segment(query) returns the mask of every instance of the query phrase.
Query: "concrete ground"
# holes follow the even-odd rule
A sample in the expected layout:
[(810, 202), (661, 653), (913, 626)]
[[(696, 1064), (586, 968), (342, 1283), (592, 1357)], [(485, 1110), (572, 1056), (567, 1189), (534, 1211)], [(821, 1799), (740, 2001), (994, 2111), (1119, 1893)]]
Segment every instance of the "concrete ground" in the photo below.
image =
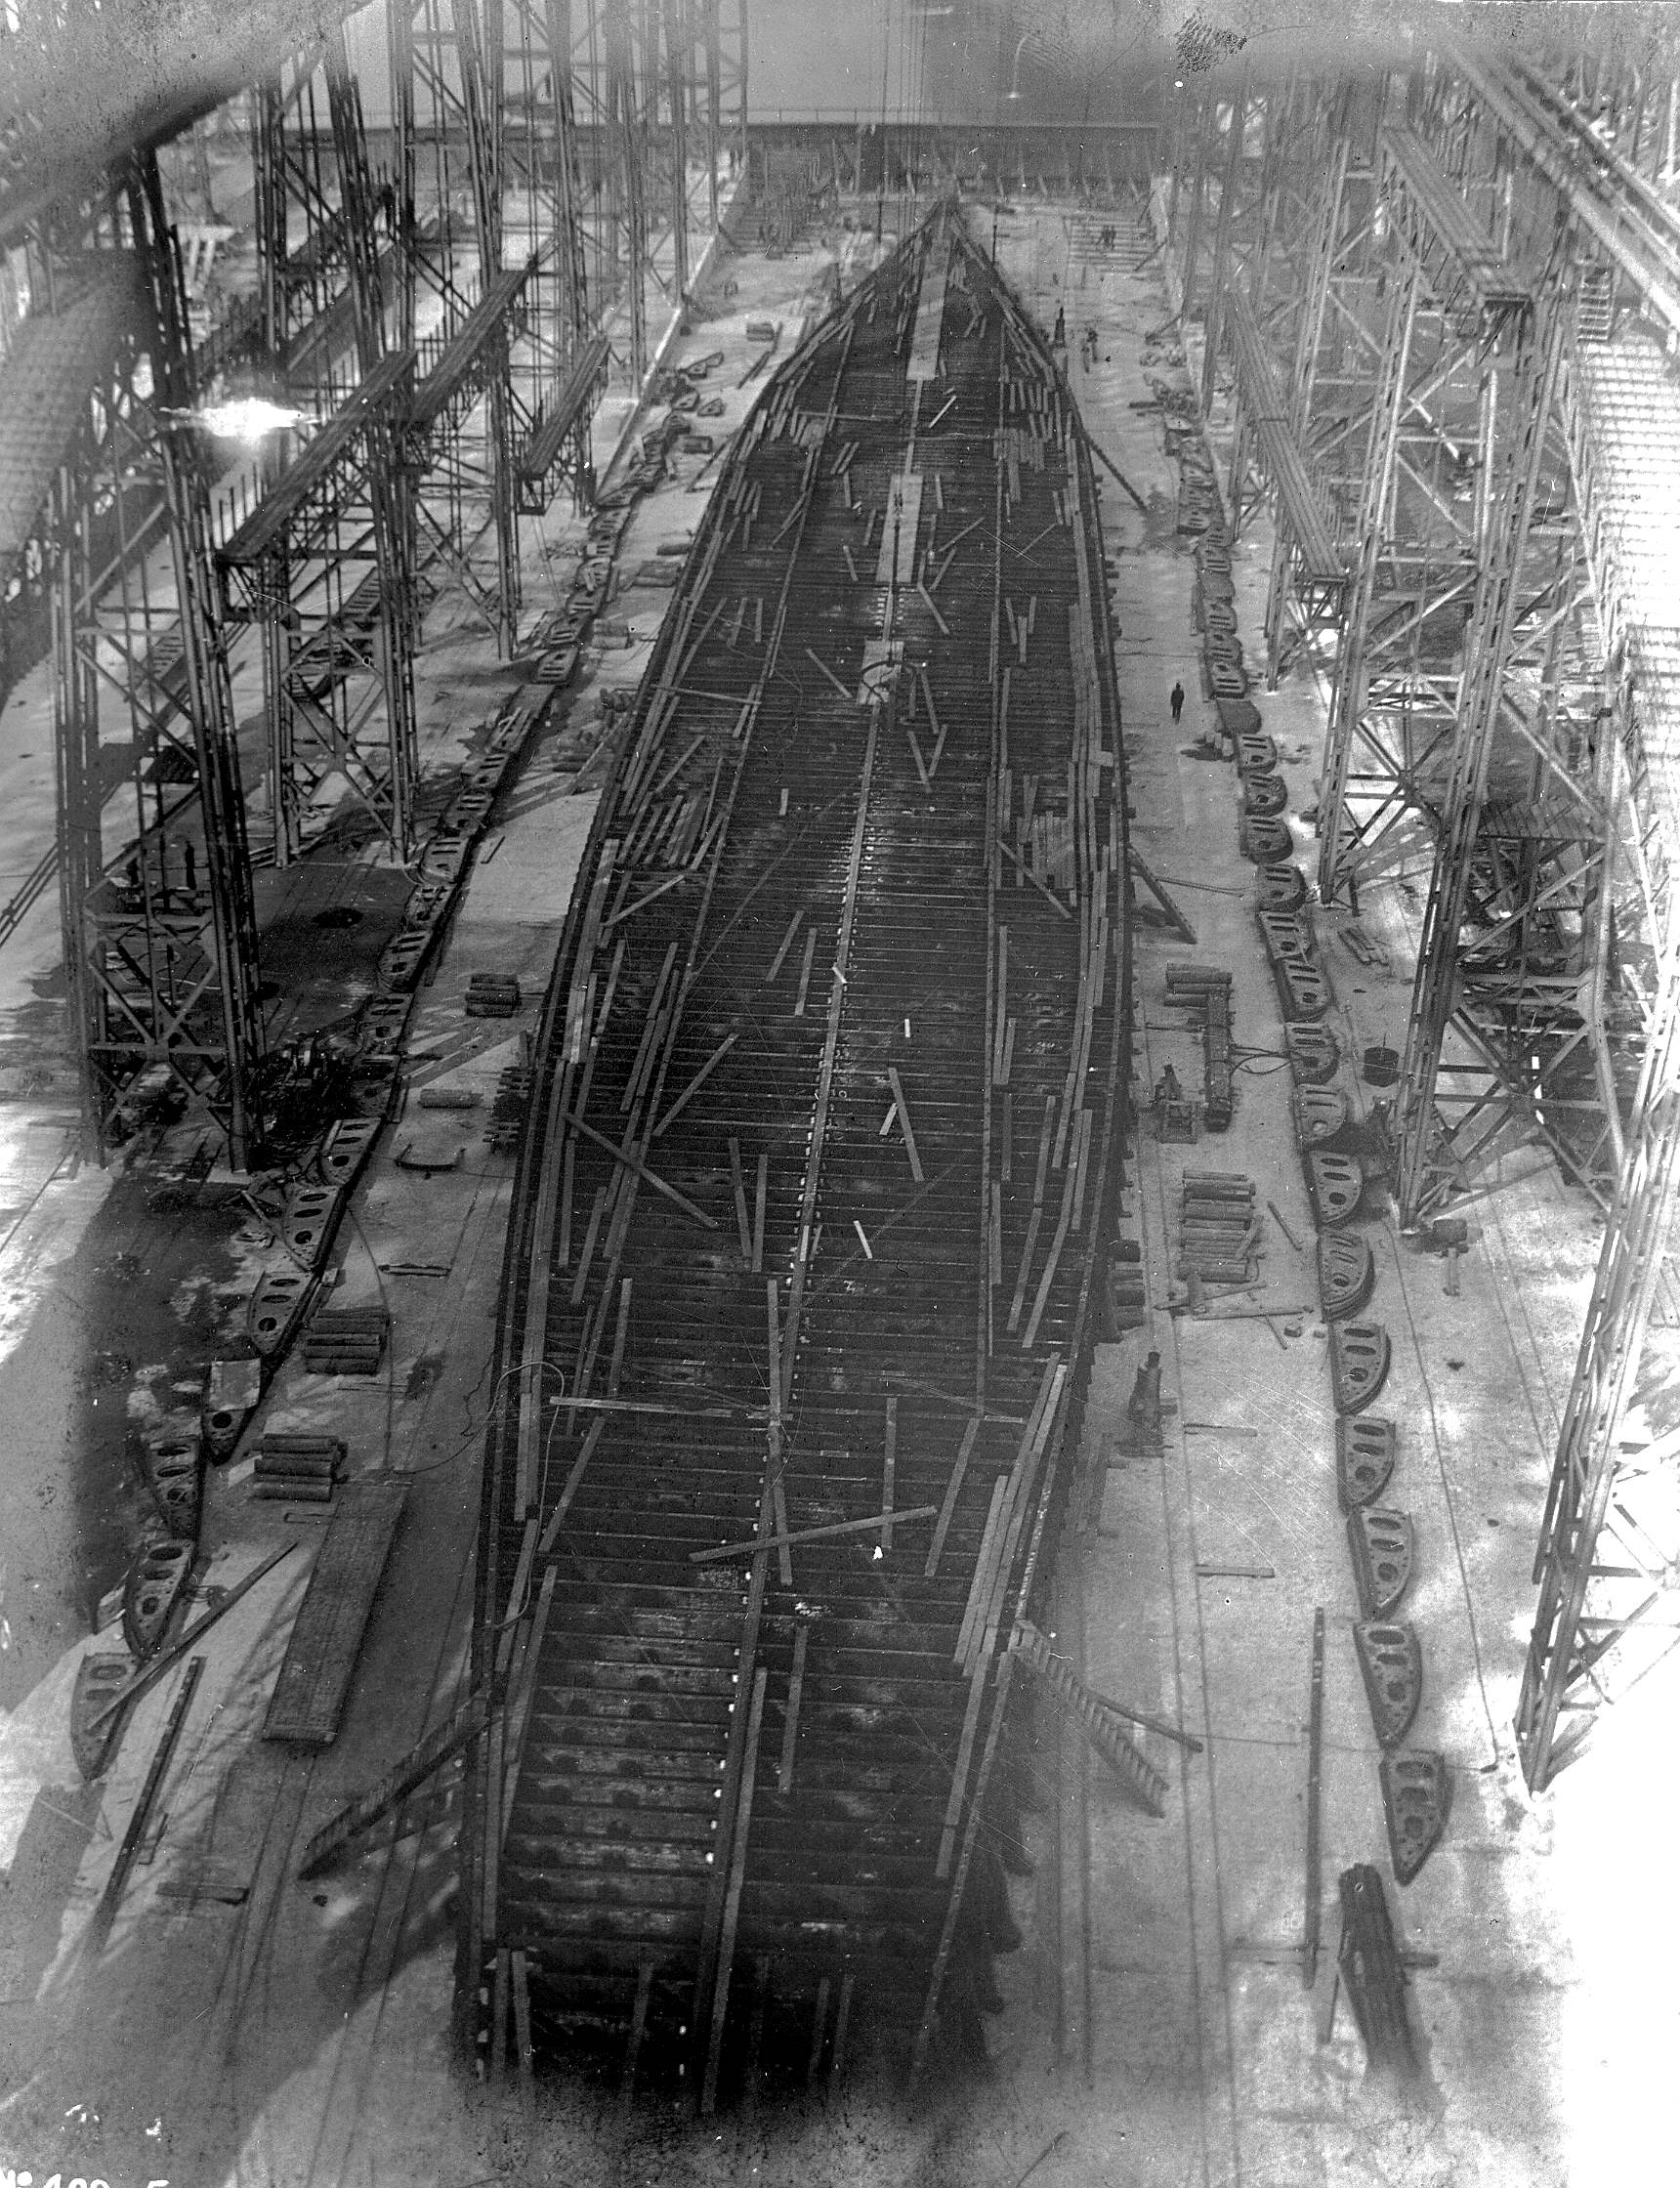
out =
[[(450, 2061), (452, 1780), (415, 1795), (389, 1838), (312, 1885), (293, 1874), (308, 1833), (446, 1714), (461, 1691), (480, 1448), (511, 1163), (483, 1147), (483, 1109), (545, 979), (592, 806), (587, 753), (605, 687), (639, 675), (667, 594), (628, 591), (567, 729), (538, 742), (497, 820), (410, 1029), (408, 1096), (340, 1236), (343, 1301), (385, 1300), (397, 1333), (374, 1387), (280, 1374), (270, 1418), (335, 1424), (359, 1466), (391, 1464), (409, 1477), (408, 1503), (338, 1742), (316, 1758), (276, 1759), (256, 1737), (307, 1571), (295, 1553), (222, 1620), (155, 1820), (162, 1825), (100, 1954), (87, 1928), (174, 1692), (168, 1681), (144, 1702), (105, 1779), (83, 1788), (65, 1746), (68, 1693), (125, 1520), (121, 1481), (90, 1478), (92, 1398), (121, 1405), (148, 1359), (116, 1362), (78, 1299), (168, 1257), (139, 1219), (111, 1228), (112, 1181), (67, 1157), (66, 1096), (47, 1055), (56, 941), (48, 912), (8, 950), (0, 1006), (42, 1052), (0, 1109), (0, 1512), (5, 1528), (1, 1642), (28, 1653), (0, 1732), (0, 2168), (201, 2188), (375, 2188), (376, 2183), (889, 2182), (1037, 2188), (1605, 2183), (1654, 2178), (1674, 2006), (1646, 1974), (1675, 1942), (1673, 1899), (1653, 1891), (1671, 1813), (1649, 1770), (1668, 1696), (1642, 1697), (1542, 1801), (1525, 1792), (1509, 1730), (1533, 1600), (1529, 1564), (1600, 1227), (1534, 1148), (1513, 1148), (1479, 1204), (1456, 1297), (1385, 1220), (1369, 1223), (1395, 1363), (1379, 1408), (1401, 1424), (1395, 1500), (1414, 1516), (1427, 1687), (1416, 1736), (1452, 1759), (1456, 1799), (1446, 1840), (1394, 1909), (1428, 2073), (1411, 2101), (1371, 2083), (1345, 2004), (1326, 2037), (1338, 1872), (1357, 1859), (1387, 1867), (1375, 1747), (1347, 1631), (1355, 1596), (1333, 1484), (1332, 1411), (1278, 1019), (1237, 844), (1236, 770), (1194, 753), (1201, 729), (1188, 546), (1172, 530), (1174, 487), (1145, 372), (1180, 378), (1170, 342), (1143, 343), (1172, 313), (1160, 257), (1092, 252), (1093, 216), (1039, 199), (999, 219), (999, 256), (1044, 319), (1099, 328), (1098, 364), (1071, 373), (1086, 423), (1149, 506), (1147, 517), (1103, 475), (1136, 840), (1197, 928), (1197, 947), (1140, 926), (1135, 989), (1140, 1094), (1168, 1061), (1195, 1086), (1200, 1056), (1165, 999), (1165, 966), (1189, 958), (1230, 968), (1244, 1066), (1231, 1132), (1189, 1148), (1158, 1143), (1146, 1116), (1125, 1208), (1150, 1269), (1150, 1324), (1097, 1356), (1085, 1459), (1104, 1486), (1060, 1565), (1057, 1631), (1093, 1685), (1194, 1733), (1199, 1754), (1146, 1740), (1170, 1785), (1165, 1821), (1141, 1819), (1080, 1744), (1041, 1722), (1035, 1876), (1014, 1885), (1024, 1949), (998, 1964), (1007, 2010), (989, 2023), (990, 2073), (903, 2102), (868, 2088), (707, 2125), (553, 2080), (526, 2112), (468, 2087)], [(1179, 1179), (1186, 1165), (1246, 1171), (1267, 1203), (1261, 1298), (1292, 1318), (1216, 1325), (1164, 1311)], [(725, 433), (762, 384), (739, 389), (748, 314), (798, 326), (839, 251), (860, 271), (873, 251), (837, 225), (821, 250), (721, 256), (675, 358), (724, 348)], [(1361, 922), (1388, 960), (1367, 967), (1318, 918), (1345, 1051), (1401, 1040), (1425, 873), (1419, 864), (1365, 895)], [(0, 716), (0, 868), (26, 871), (50, 823), (50, 724), (40, 687)], [(1328, 1623), (1319, 1981), (1302, 1982), (1309, 1653), (1315, 1606)], [(204, 1583), (227, 1585), (289, 1532), (233, 1462), (212, 1489)], [(1284, 754), (1295, 815), (1312, 806), (1325, 697), (1306, 673), (1256, 698)], [(422, 722), (439, 757), (486, 660), (480, 640), (448, 627), (428, 636)], [(693, 526), (715, 470), (693, 459), (640, 511), (620, 553), (625, 573)], [(1139, 1359), (1162, 1352), (1165, 1438), (1158, 1458), (1114, 1450)], [(159, 1308), (186, 1329), (206, 1286), (234, 1294), (260, 1241), (235, 1237)], [(520, 971), (528, 1009), (508, 1027), (461, 1017), (466, 975), (484, 966)], [(531, 529), (532, 610), (563, 593), (581, 527), (558, 516)], [(1255, 659), (1270, 541), (1260, 529), (1236, 555), (1241, 631)], [(425, 1179), (393, 1159), (460, 1146), (460, 1168)], [(420, 1109), (425, 1082), (481, 1094), (477, 1112)], [(1165, 702), (1175, 675), (1194, 694), (1176, 731)]]

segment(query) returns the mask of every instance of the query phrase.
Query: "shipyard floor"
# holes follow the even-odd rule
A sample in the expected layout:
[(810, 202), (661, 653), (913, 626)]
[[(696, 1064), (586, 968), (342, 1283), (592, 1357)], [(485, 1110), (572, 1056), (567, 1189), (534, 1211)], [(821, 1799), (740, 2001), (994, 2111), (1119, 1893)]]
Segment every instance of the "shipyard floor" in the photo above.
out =
[[(1096, 362), (1071, 366), (1085, 422), (1149, 507), (1104, 492), (1136, 842), (1197, 934), (1142, 926), (1135, 949), (1139, 1100), (1168, 1062), (1195, 1086), (1199, 1055), (1164, 973), (1190, 957), (1233, 972), (1237, 1042), (1253, 1051), (1226, 1136), (1163, 1146), (1143, 1113), (1126, 1212), (1145, 1239), (1150, 1323), (1098, 1355), (1085, 1458), (1099, 1487), (1060, 1557), (1057, 1632), (1092, 1686), (1194, 1733), (1197, 1754), (1147, 1742), (1171, 1783), (1165, 1822), (1143, 1819), (1053, 1713), (1040, 1719), (1033, 1875), (1012, 1885), (1023, 1948), (997, 1964), (1006, 2007), (987, 2022), (989, 2072), (915, 2101), (855, 2083), (704, 2122), (547, 2078), (528, 2098), (468, 2086), (450, 2058), (452, 1789), (445, 1775), (359, 1858), (306, 1885), (293, 1872), (308, 1833), (444, 1716), (462, 1693), (479, 1447), (512, 1163), (488, 1158), (465, 1113), (410, 1107), (384, 1139), (339, 1248), (346, 1300), (384, 1298), (397, 1328), (384, 1378), (317, 1400), (284, 1370), (270, 1400), (410, 1474), (409, 1498), (338, 1742), (318, 1757), (276, 1760), (257, 1737), (307, 1560), (282, 1563), (206, 1637), (206, 1672), (110, 1939), (96, 1955), (86, 1931), (170, 1704), (162, 1687), (141, 1704), (108, 1776), (84, 1789), (66, 1747), (67, 1700), (125, 1521), (94, 1401), (132, 1410), (147, 1368), (238, 1269), (195, 1257), (190, 1226), (153, 1210), (145, 1164), (101, 1174), (69, 1158), (70, 1091), (52, 1062), (53, 921), (46, 906), (0, 965), (8, 1035), (39, 1050), (5, 1081), (0, 1297), (1, 1691), (0, 2168), (186, 2188), (659, 2182), (1058, 2184), (1591, 2184), (1664, 2177), (1676, 1911), (1663, 1879), (1673, 1808), (1659, 1769), (1672, 1699), (1651, 1681), (1547, 1796), (1526, 1794), (1509, 1730), (1531, 1613), (1534, 1531), (1601, 1227), (1537, 1149), (1513, 1145), (1472, 1209), (1472, 1243), (1455, 1275), (1371, 1223), (1419, 1568), (1410, 1613), (1427, 1638), (1428, 1682), (1415, 1737), (1451, 1757), (1456, 1792), (1446, 1839), (1395, 1907), (1427, 2072), (1421, 2093), (1373, 2085), (1346, 2007), (1330, 2020), (1336, 1874), (1353, 1860), (1387, 1866), (1374, 1743), (1348, 1634), (1354, 1588), (1334, 1491), (1331, 1407), (1302, 1184), (1275, 1008), (1237, 844), (1237, 774), (1203, 745), (1188, 553), (1147, 374), (1182, 383), (1170, 296), (1138, 213), (1077, 207), (1035, 199), (999, 217), (999, 258), (1045, 321), (1097, 329)], [(535, 740), (494, 821), (409, 1032), (409, 1078), (491, 1096), (540, 995), (591, 810), (601, 688), (635, 677), (665, 595), (627, 588), (608, 617), (627, 627)], [(1247, 1172), (1267, 1204), (1260, 1299), (1278, 1318), (1221, 1323), (1167, 1311), (1178, 1181), (1186, 1164)], [(1417, 861), (1363, 895), (1359, 957), (1320, 921), (1345, 1048), (1399, 1042), (1427, 868)], [(740, 415), (748, 315), (796, 325), (853, 233), (776, 259), (730, 253), (673, 355), (725, 351), (717, 381)], [(0, 870), (27, 871), (50, 825), (50, 710), (35, 686), (0, 716)], [(1315, 1607), (1327, 1612), (1321, 1952), (1316, 1984), (1302, 1981), (1309, 1665)], [(483, 643), (460, 626), (430, 639), (422, 672), (439, 755), (458, 715), (494, 711)], [(227, 1584), (279, 1530), (234, 1462), (211, 1490), (204, 1583)], [(1295, 817), (1311, 808), (1325, 696), (1305, 674), (1257, 698), (1284, 756)], [(661, 541), (692, 531), (706, 479), (693, 457), (641, 505), (619, 556), (626, 581)], [(1152, 1346), (1163, 1355), (1164, 1442), (1140, 1453), (1123, 1434), (1136, 1366)], [(460, 1014), (470, 971), (519, 971), (525, 1015), (487, 1028)], [(1270, 544), (1261, 525), (1237, 549), (1239, 619), (1253, 658)], [(294, 922), (353, 885), (325, 865), (296, 869)], [(530, 548), (536, 584), (574, 552), (581, 528), (556, 521)], [(429, 1177), (394, 1157), (453, 1157), (461, 1165)], [(1176, 677), (1193, 694), (1176, 729), (1166, 699)]]

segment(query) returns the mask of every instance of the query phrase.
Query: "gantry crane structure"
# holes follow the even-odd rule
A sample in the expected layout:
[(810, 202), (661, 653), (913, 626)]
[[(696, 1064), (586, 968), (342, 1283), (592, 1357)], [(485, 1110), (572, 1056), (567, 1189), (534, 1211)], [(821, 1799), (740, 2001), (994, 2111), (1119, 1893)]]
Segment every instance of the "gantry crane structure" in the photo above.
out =
[(1673, 605), (1672, 513), (1680, 484), (1680, 220), (1669, 206), (1678, 144), (1673, 65), (1516, 55), (1441, 41), (1402, 72), (1263, 82), (1236, 61), (1184, 86), (1163, 207), (1187, 314), (1204, 320), (1202, 403), (1232, 429), (1232, 520), (1269, 515), (1275, 544), (1265, 638), (1272, 681), (1309, 648), (1330, 690), (1319, 806), (1320, 896), (1328, 905), (1421, 852), (1430, 876), (1393, 1128), (1399, 1219), (1408, 1229), (1432, 1217), (1520, 1135), (1541, 1139), (1607, 1220), (1534, 1562), (1539, 1596), (1516, 1722), (1524, 1769), (1536, 1789), (1581, 1747), (1596, 1713), (1674, 1645), (1680, 1521), (1670, 1474), (1680, 1448), (1680, 1397), (1661, 1316), (1680, 1165), (1680, 916), (1670, 879), (1679, 810), (1680, 618)]
[[(90, 1149), (102, 1153), (131, 1129), (135, 1084), (161, 1073), (226, 1121), (236, 1160), (247, 1159), (264, 1041), (251, 858), (295, 861), (333, 829), (402, 864), (411, 856), (417, 773), (414, 663), (425, 609), (444, 588), (463, 598), (507, 653), (520, 634), (522, 520), (541, 517), (563, 486), (588, 504), (593, 399), (613, 371), (640, 394), (655, 358), (650, 323), (674, 326), (705, 234), (717, 231), (727, 146), (744, 171), (746, 34), (742, 0), (385, 0), (383, 61), (358, 81), (344, 24), (361, 6), (271, 8), (258, 34), (195, 15), (165, 30), (80, 0), (46, 0), (0, 28), (0, 240), (9, 248), (1, 323), (0, 568), (53, 602), (60, 819), (55, 841), (0, 914), (2, 941), (58, 877)], [(254, 275), (209, 311), (189, 302), (177, 220), (215, 220), (204, 124), (248, 141)], [(201, 428), (214, 397), (266, 397), (282, 422), (224, 495), (229, 449)], [(231, 691), (236, 652), (260, 661), (264, 739), (248, 817)], [(108, 86), (111, 129), (95, 140), (76, 111), (78, 81)], [(148, 62), (146, 98), (121, 63), (124, 39)]]

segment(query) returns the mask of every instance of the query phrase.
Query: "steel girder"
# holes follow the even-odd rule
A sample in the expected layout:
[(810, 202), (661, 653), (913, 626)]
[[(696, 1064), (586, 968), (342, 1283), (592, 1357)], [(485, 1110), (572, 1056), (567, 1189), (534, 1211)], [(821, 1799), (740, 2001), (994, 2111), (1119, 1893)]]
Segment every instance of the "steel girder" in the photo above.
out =
[[(1440, 834), (1415, 985), (1400, 1101), (1399, 1194), (1403, 1220), (1417, 1221), (1515, 1126), (1550, 1145), (1568, 1174), (1607, 1201), (1614, 1187), (1627, 1091), (1617, 1036), (1606, 1005), (1620, 947), (1615, 906), (1632, 809), (1617, 803), (1611, 739), (1599, 736), (1605, 656), (1573, 448), (1569, 360), (1579, 338), (1580, 255), (1542, 181), (1522, 172), (1521, 147), (1459, 84), (1438, 75), (1416, 104), (1472, 222), (1457, 222), (1421, 139), (1395, 132), (1387, 151), (1407, 245), (1454, 264), (1464, 327), (1471, 302), (1486, 338), (1471, 536), (1479, 565), (1445, 800), (1429, 802)], [(1545, 270), (1532, 281), (1533, 324), (1517, 300), (1521, 285), (1498, 260), (1515, 246), (1532, 267), (1543, 241)]]
[[(55, 629), (60, 875), (70, 1012), (80, 1050), (88, 1135), (102, 1152), (127, 1136), (137, 1080), (163, 1074), (223, 1123), (234, 1166), (247, 1164), (259, 1123), (250, 1107), (265, 1041), (259, 1003), (258, 951), (225, 624), (219, 612), (202, 452), (189, 422), (195, 394), (179, 266), (164, 213), (155, 154), (144, 153), (117, 177), (106, 232), (111, 279), (140, 279), (131, 335), (120, 345), (86, 430), (61, 469), (54, 506), (59, 575)], [(132, 754), (132, 827), (107, 818), (101, 687), (122, 700)], [(172, 585), (154, 591), (147, 556), (167, 545)], [(113, 511), (118, 536), (95, 551), (95, 512)]]

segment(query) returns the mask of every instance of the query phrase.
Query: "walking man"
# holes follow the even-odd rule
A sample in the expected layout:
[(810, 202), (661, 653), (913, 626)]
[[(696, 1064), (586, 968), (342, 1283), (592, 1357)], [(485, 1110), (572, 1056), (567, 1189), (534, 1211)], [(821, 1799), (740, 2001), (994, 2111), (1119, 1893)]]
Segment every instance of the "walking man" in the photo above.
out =
[(1176, 681), (1169, 696), (1172, 720), (1175, 726), (1179, 724), (1186, 695), (1181, 680)]

